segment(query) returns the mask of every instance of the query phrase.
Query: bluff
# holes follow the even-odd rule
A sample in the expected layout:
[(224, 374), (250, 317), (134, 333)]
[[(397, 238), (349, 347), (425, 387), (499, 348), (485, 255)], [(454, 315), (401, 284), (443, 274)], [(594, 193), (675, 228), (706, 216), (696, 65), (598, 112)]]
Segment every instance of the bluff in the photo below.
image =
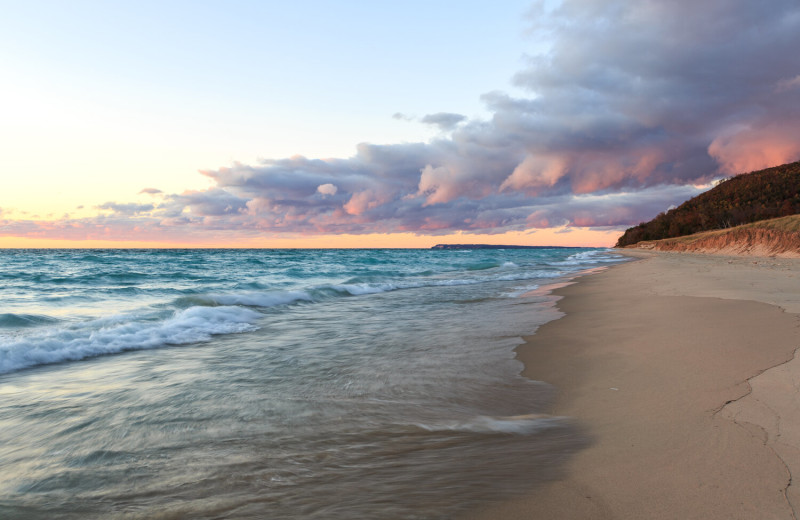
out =
[(616, 247), (625, 247), (644, 241), (652, 241), (679, 237), (712, 230), (725, 229), (764, 220), (800, 213), (800, 161), (789, 164), (739, 175), (723, 181), (713, 188), (685, 202), (676, 208), (660, 214), (652, 220), (628, 229), (618, 240)]
[(774, 219), (766, 220), (726, 229), (703, 232), (691, 235), (652, 241), (642, 241), (625, 247), (663, 251), (731, 255), (800, 258), (800, 214)]

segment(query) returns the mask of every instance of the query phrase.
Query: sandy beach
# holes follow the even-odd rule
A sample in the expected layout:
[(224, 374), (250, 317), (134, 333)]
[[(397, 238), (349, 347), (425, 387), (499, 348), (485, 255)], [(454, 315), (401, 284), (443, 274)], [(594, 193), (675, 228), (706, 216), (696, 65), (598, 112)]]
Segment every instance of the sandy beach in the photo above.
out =
[(791, 479), (800, 469), (800, 361), (793, 357), (800, 341), (800, 260), (663, 253), (631, 253), (642, 260), (614, 267), (556, 291), (564, 317), (543, 326), (517, 350), (528, 377), (554, 384), (559, 393), (551, 414), (572, 417), (586, 428), (594, 442), (571, 459), (564, 478), (538, 488), (523, 497), (472, 512), (468, 519), (785, 519), (796, 518), (795, 508), (800, 508), (800, 493)]

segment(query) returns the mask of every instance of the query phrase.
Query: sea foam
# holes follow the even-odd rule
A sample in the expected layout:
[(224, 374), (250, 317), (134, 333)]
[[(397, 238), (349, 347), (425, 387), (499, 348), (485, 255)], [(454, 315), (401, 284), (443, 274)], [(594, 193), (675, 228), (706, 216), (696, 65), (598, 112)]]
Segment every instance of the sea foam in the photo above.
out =
[(134, 315), (117, 315), (75, 324), (37, 329), (27, 334), (19, 334), (8, 337), (0, 337), (0, 373), (6, 373), (38, 365), (78, 360), (96, 356), (132, 350), (150, 349), (166, 345), (178, 345), (209, 341), (212, 335), (247, 332), (257, 329), (255, 322), (263, 315), (250, 309), (232, 306), (215, 307), (193, 307), (175, 312), (172, 316), (162, 320), (150, 320)]
[(288, 291), (247, 292), (227, 294), (214, 294), (207, 297), (216, 304), (227, 305), (240, 305), (258, 307), (270, 307), (295, 303), (303, 301), (313, 301), (312, 297), (307, 291), (293, 290)]
[(477, 416), (468, 420), (445, 422), (440, 424), (432, 423), (418, 423), (417, 426), (428, 431), (449, 431), (479, 433), (489, 434), (498, 433), (523, 435), (535, 433), (556, 426), (565, 419), (561, 417), (542, 414), (526, 414), (513, 416)]
[(529, 288), (588, 268), (624, 260), (609, 250), (554, 250), (456, 250), (448, 252), (423, 250), (361, 251), (339, 250), (315, 251), (254, 250), (250, 251), (202, 251), (165, 250), (118, 252), (61, 252), (7, 251), (0, 255), (0, 291), (5, 313), (0, 315), (0, 374), (41, 364), (75, 360), (119, 352), (206, 341), (213, 335), (251, 331), (265, 314), (290, 316), (309, 303), (332, 307), (354, 298), (385, 300), (374, 295), (399, 291), (439, 292), (443, 297), (465, 291), (467, 286), (476, 286), (476, 293), (514, 298)]

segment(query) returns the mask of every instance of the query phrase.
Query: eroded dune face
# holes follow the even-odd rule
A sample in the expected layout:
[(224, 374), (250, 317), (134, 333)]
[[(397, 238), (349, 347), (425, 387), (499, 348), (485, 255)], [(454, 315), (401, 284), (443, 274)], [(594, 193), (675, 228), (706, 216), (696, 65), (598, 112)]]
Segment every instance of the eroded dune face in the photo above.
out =
[(743, 229), (733, 229), (727, 232), (710, 234), (691, 240), (668, 239), (651, 242), (642, 242), (634, 246), (635, 248), (665, 251), (731, 255), (766, 256), (800, 258), (800, 232), (758, 228), (747, 228)]

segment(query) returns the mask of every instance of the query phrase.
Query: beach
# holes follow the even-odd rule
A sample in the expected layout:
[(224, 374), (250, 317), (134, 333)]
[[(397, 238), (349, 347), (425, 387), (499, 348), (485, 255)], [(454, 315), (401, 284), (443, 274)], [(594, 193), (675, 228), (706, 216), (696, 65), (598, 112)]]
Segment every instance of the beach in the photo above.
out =
[(587, 430), (592, 442), (571, 459), (562, 478), (538, 487), (513, 500), (492, 504), (463, 517), (470, 519), (633, 519), (795, 518), (800, 498), (791, 476), (800, 470), (800, 362), (793, 357), (800, 343), (800, 264), (798, 260), (631, 252), (641, 259), (589, 276), (556, 291), (564, 317), (541, 326), (516, 352), (525, 365), (524, 376), (552, 384), (559, 390), (550, 414), (573, 418)]

